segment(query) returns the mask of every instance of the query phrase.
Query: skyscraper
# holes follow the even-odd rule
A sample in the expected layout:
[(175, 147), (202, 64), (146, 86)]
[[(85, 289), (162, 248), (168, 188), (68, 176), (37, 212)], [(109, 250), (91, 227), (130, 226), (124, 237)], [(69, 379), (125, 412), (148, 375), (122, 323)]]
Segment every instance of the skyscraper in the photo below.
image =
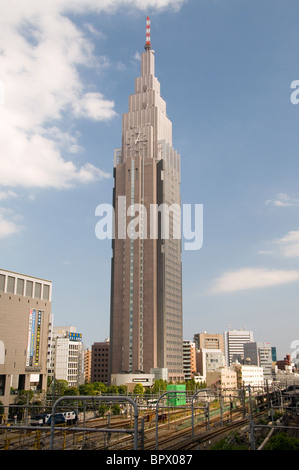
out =
[(111, 374), (117, 374), (123, 372), (132, 373), (141, 372), (150, 373), (152, 369), (167, 369), (169, 379), (175, 380), (183, 378), (182, 344), (182, 295), (181, 240), (177, 230), (180, 225), (180, 158), (172, 145), (172, 124), (166, 113), (166, 104), (160, 93), (160, 84), (155, 75), (155, 59), (150, 40), (150, 23), (147, 17), (147, 23), (145, 51), (141, 55), (141, 75), (135, 79), (135, 93), (129, 96), (129, 111), (123, 115), (122, 126), (122, 147), (115, 151), (113, 203), (115, 211), (115, 235), (112, 246), (111, 312), (110, 325), (111, 359)]

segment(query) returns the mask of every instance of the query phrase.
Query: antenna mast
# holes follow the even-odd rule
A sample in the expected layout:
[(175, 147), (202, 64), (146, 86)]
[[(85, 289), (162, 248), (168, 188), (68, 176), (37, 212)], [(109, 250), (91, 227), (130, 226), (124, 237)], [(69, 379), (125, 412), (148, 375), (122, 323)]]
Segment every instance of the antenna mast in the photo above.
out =
[(151, 48), (151, 41), (150, 24), (150, 19), (151, 18), (147, 17), (146, 22), (146, 41), (145, 48), (146, 50), (150, 50)]

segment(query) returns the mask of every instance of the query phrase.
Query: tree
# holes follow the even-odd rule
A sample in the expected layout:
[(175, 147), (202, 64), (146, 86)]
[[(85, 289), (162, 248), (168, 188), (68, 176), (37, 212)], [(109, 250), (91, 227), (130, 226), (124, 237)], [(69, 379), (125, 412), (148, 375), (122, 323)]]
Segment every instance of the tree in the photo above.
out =
[(54, 383), (54, 393), (60, 396), (63, 396), (65, 391), (66, 390), (68, 386), (68, 382), (65, 380), (56, 380), (55, 378)]
[(118, 391), (120, 395), (126, 395), (127, 393), (127, 386), (123, 385), (119, 385), (121, 386), (118, 386)]
[(79, 391), (80, 395), (89, 396), (97, 395), (93, 384), (89, 383), (86, 383), (79, 386)]
[(144, 388), (142, 384), (141, 383), (137, 383), (134, 388), (133, 393), (135, 395), (143, 396), (144, 392)]
[(100, 404), (98, 408), (98, 413), (100, 417), (103, 417), (105, 413), (105, 412), (109, 410), (109, 407), (108, 406), (104, 404)]
[(167, 390), (167, 382), (162, 379), (156, 379), (153, 386), (153, 393), (156, 394), (161, 394), (165, 391)]
[(121, 409), (119, 404), (115, 404), (111, 406), (111, 410), (113, 415), (119, 415), (121, 413)]
[(64, 396), (75, 396), (79, 395), (79, 391), (78, 388), (73, 386), (74, 387), (69, 387), (65, 389), (64, 394)]
[(292, 437), (287, 436), (287, 434), (283, 432), (281, 432), (271, 437), (264, 449), (267, 450), (299, 450), (299, 439)]
[(108, 393), (113, 395), (117, 395), (119, 394), (118, 389), (119, 388), (115, 385), (110, 385), (107, 389), (107, 391)]
[(93, 382), (92, 386), (93, 384), (94, 389), (97, 393), (98, 394), (105, 395), (107, 392), (107, 387), (103, 382), (97, 381), (95, 382)]

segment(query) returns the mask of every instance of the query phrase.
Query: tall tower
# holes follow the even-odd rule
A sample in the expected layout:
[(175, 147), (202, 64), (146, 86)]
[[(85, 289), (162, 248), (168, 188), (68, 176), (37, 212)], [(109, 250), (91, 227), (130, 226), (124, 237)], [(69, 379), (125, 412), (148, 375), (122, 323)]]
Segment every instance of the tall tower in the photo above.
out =
[(123, 115), (122, 126), (122, 148), (115, 150), (113, 203), (115, 211), (115, 235), (112, 246), (111, 312), (110, 325), (111, 359), (110, 374), (143, 372), (148, 373), (153, 369), (167, 369), (169, 379), (178, 380), (183, 379), (182, 296), (181, 242), (176, 230), (180, 223), (180, 168), (180, 157), (172, 146), (172, 124), (166, 113), (166, 104), (160, 94), (160, 84), (155, 75), (155, 59), (154, 52), (151, 48), (150, 29), (150, 21), (147, 17), (145, 51), (141, 55), (141, 76), (135, 79), (135, 93), (129, 96), (129, 111)]

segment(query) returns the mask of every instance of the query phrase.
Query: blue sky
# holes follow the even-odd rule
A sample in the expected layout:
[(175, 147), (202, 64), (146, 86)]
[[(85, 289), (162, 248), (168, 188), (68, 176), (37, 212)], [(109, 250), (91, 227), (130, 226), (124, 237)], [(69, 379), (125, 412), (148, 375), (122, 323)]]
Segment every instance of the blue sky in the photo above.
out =
[(0, 44), (0, 119), (0, 264), (2, 268), (48, 279), (53, 282), (53, 311), (55, 325), (75, 325), (88, 346), (109, 336), (111, 242), (97, 240), (95, 208), (102, 203), (112, 203), (113, 150), (121, 146), (121, 117), (128, 109), (128, 97), (134, 90), (134, 78), (140, 75), (139, 54), (144, 51), (146, 15), (151, 17), (151, 38), (156, 57), (156, 72), (173, 126), (173, 146), (181, 155), (182, 203), (204, 204), (203, 247), (197, 251), (183, 252), (184, 339), (193, 339), (194, 334), (202, 331), (217, 332), (245, 327), (253, 331), (255, 341), (267, 341), (277, 348), (279, 357), (292, 352), (291, 343), (298, 339), (299, 237), (299, 188), (298, 184), (299, 106), (291, 102), (292, 82), (299, 79), (299, 61), (297, 51), (299, 41), (297, 0), (282, 1), (238, 0), (89, 0), (73, 1), (65, 0), (37, 1), (0, 0), (1, 35)]

